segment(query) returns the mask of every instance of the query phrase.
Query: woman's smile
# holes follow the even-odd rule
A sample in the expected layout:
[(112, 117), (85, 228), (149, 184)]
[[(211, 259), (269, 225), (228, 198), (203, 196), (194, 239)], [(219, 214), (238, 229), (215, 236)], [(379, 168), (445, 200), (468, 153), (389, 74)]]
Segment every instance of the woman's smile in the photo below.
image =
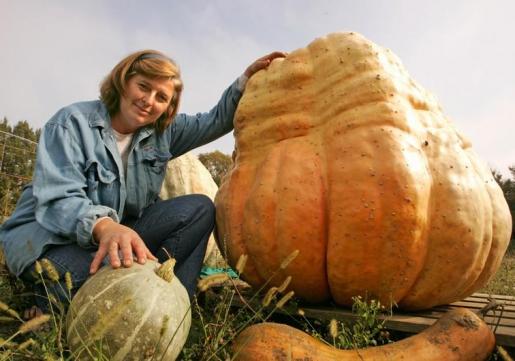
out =
[(144, 107), (137, 104), (138, 103), (133, 103), (133, 104), (136, 108), (138, 112), (142, 115), (149, 115), (150, 113), (150, 111), (145, 109)]

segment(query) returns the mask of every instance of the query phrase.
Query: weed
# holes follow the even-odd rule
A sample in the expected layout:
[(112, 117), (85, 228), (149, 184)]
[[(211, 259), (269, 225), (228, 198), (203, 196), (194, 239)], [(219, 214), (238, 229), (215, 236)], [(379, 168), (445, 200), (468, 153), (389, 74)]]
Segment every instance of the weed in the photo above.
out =
[[(298, 308), (294, 298), (290, 298), (287, 288), (291, 281), (289, 277), (283, 280), (283, 283), (267, 292), (262, 289), (252, 292), (246, 291), (241, 281), (223, 276), (204, 282), (203, 291), (198, 293), (192, 304), (193, 319), (189, 338), (179, 358), (184, 361), (225, 361), (232, 358), (230, 347), (231, 340), (242, 330), (251, 324), (268, 320), (279, 311), (287, 317), (300, 328), (328, 344), (341, 348), (350, 348), (365, 347), (388, 342), (389, 336), (379, 316), (390, 311), (384, 308), (376, 301), (359, 298), (354, 299), (353, 311), (356, 317), (356, 322), (350, 324), (335, 320), (325, 324), (305, 317), (303, 310)], [(41, 318), (30, 326), (17, 313), (27, 307), (29, 298), (21, 283), (8, 274), (0, 260), (0, 291), (2, 298), (0, 305), (0, 361), (37, 360), (73, 360), (66, 343), (63, 323), (66, 307), (55, 300), (51, 302), (54, 311), (49, 314), (50, 319), (44, 324), (46, 328), (33, 329), (34, 324), (46, 320)], [(513, 286), (511, 274), (514, 268), (515, 253), (512, 247), (507, 254), (498, 275), (500, 289), (492, 293), (502, 294), (506, 286)], [(102, 360), (110, 360), (105, 350), (105, 344), (100, 343), (91, 346), (88, 353), (91, 359)], [(41, 273), (48, 277), (42, 277), (42, 282), (53, 282), (48, 278), (53, 277), (51, 268), (41, 266)], [(64, 287), (69, 295), (72, 286), (69, 277), (65, 275)], [(246, 261), (243, 257), (236, 268), (239, 275), (243, 272)], [(295, 253), (283, 260), (282, 265), (286, 267), (293, 261)], [(238, 308), (232, 307), (233, 303), (239, 303)], [(275, 272), (271, 278), (276, 277), (280, 272)], [(281, 300), (289, 302), (284, 307)], [(161, 328), (167, 327), (164, 322)], [(27, 331), (21, 334), (20, 329)]]
[[(195, 296), (192, 306), (194, 313), (190, 339), (193, 340), (183, 349), (182, 360), (225, 360), (231, 357), (229, 346), (233, 338), (246, 327), (253, 323), (267, 320), (275, 310), (283, 307), (293, 296), (293, 291), (283, 294), (292, 278), (287, 278), (280, 287), (282, 291), (274, 294), (270, 301), (274, 306), (253, 308), (240, 291), (241, 281), (229, 279), (226, 275), (215, 275), (203, 280), (199, 283), (199, 296), (206, 300), (202, 307)], [(78, 357), (99, 360), (109, 360), (109, 351), (101, 340), (86, 345), (77, 353), (73, 354), (68, 350), (65, 338), (64, 321), (71, 296), (66, 300), (64, 305), (51, 295), (50, 289), (57, 287), (66, 288), (63, 293), (70, 296), (73, 285), (69, 274), (65, 274), (63, 283), (51, 262), (44, 259), (37, 262), (35, 269), (46, 292), (49, 303), (49, 313), (35, 318), (29, 321), (24, 321), (15, 310), (5, 303), (0, 302), (0, 310), (11, 321), (21, 323), (18, 329), (5, 339), (0, 339), (0, 361), (12, 361), (24, 359), (57, 360), (73, 360)], [(296, 256), (295, 251), (282, 262), (281, 269), (285, 269)], [(246, 306), (234, 312), (232, 307), (236, 297)], [(242, 256), (236, 268), (240, 275), (245, 266), (246, 256)], [(215, 292), (212, 287), (219, 285), (224, 282), (223, 286)], [(160, 334), (163, 334), (167, 324), (163, 323)], [(254, 294), (250, 299), (257, 299), (260, 294)], [(46, 329), (40, 328), (42, 324), (49, 325)]]
[[(203, 303), (195, 299), (193, 309), (193, 322), (189, 340), (181, 355), (183, 361), (203, 360), (223, 361), (232, 359), (230, 347), (231, 341), (246, 327), (257, 322), (263, 322), (270, 318), (274, 312), (283, 307), (293, 298), (293, 291), (283, 294), (291, 280), (291, 277), (287, 277), (280, 286), (281, 290), (276, 287), (272, 287), (273, 292), (268, 291), (261, 302), (257, 302), (263, 289), (258, 290), (250, 295), (241, 293), (241, 288), (244, 284), (238, 279), (233, 279), (219, 275), (207, 277), (199, 283), (199, 290), (204, 291), (203, 298)], [(298, 255), (298, 250), (287, 256), (281, 264), (280, 269), (285, 269), (294, 259)], [(247, 256), (242, 254), (235, 268), (238, 274), (242, 273), (246, 264)], [(240, 304), (239, 308), (233, 308), (235, 303)], [(273, 277), (278, 274), (274, 272)], [(213, 286), (218, 286), (215, 290)]]
[(353, 302), (352, 311), (355, 316), (355, 321), (351, 324), (335, 320), (331, 320), (329, 326), (329, 337), (334, 347), (341, 349), (351, 349), (362, 348), (384, 344), (389, 342), (389, 334), (385, 328), (386, 319), (379, 319), (379, 315), (391, 314), (391, 306), (388, 310), (376, 300), (370, 300), (364, 299), (360, 296), (352, 298)]

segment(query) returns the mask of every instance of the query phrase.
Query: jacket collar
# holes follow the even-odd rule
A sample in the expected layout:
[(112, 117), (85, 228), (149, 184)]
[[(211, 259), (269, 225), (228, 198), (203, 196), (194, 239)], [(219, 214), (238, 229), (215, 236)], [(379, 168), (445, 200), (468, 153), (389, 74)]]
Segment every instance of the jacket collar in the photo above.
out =
[(98, 100), (97, 102), (95, 111), (91, 112), (88, 120), (90, 128), (96, 127), (109, 128), (111, 124), (111, 119), (106, 107), (102, 101)]

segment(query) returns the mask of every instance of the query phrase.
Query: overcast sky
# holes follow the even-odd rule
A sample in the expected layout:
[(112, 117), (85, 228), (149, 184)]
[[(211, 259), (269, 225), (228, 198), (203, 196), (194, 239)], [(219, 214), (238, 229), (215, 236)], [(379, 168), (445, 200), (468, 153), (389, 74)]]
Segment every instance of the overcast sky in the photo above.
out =
[[(222, 91), (256, 58), (273, 50), (293, 51), (308, 44), (317, 37), (336, 31), (353, 31), (361, 33), (376, 43), (389, 48), (398, 55), (413, 78), (438, 97), (445, 112), (472, 142), (477, 153), (493, 167), (508, 175), (508, 166), (515, 163), (515, 0), (436, 0), (428, 1), (406, 0), (379, 1), (315, 0), (284, 1), (280, 0), (130, 1), (115, 0), (103, 1), (0, 0), (0, 117), (6, 116), (12, 123), (25, 119), (38, 129), (60, 108), (73, 102), (98, 98), (98, 83), (121, 58), (133, 51), (148, 48), (161, 50), (175, 59), (181, 67), (185, 85), (181, 111), (191, 113), (208, 110), (217, 100)], [(219, 150), (230, 154), (234, 144), (232, 134), (202, 148), (201, 151)]]

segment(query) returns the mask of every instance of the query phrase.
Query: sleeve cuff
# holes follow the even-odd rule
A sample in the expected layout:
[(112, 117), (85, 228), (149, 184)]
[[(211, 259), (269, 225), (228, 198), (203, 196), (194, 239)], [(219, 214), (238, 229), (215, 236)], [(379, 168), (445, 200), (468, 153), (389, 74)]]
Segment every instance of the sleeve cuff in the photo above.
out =
[(249, 78), (244, 74), (243, 74), (237, 79), (237, 83), (236, 86), (239, 91), (242, 92), (244, 91), (246, 84)]
[(98, 208), (96, 207), (96, 211), (92, 212), (92, 214), (85, 217), (77, 223), (77, 242), (81, 247), (86, 248), (91, 248), (96, 246), (93, 241), (92, 233), (93, 229), (97, 222), (104, 218), (109, 217), (119, 224), (119, 218), (116, 212), (111, 208), (102, 206), (98, 206)]

